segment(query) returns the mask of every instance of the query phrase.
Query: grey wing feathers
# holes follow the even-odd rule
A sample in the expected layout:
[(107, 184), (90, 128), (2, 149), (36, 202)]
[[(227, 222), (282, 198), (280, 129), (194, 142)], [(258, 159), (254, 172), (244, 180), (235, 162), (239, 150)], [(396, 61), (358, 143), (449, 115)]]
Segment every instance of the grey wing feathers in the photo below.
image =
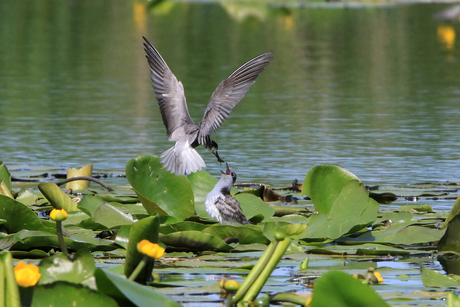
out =
[(251, 224), (243, 213), (240, 205), (238, 201), (234, 197), (230, 195), (226, 195), (225, 200), (221, 198), (218, 199), (215, 204), (221, 215), (224, 222), (247, 224)]
[(255, 80), (270, 62), (273, 58), (273, 52), (267, 52), (256, 57), (241, 66), (227, 78), (221, 82), (212, 95), (200, 124), (199, 141), (200, 144), (205, 144), (205, 140), (208, 135), (221, 127), (223, 121), (227, 118), (234, 106), (242, 99), (249, 89), (255, 82)]
[(147, 59), (150, 67), (152, 84), (156, 95), (162, 116), (163, 122), (167, 130), (167, 134), (171, 141), (177, 139), (170, 139), (173, 132), (186, 124), (193, 124), (193, 121), (189, 115), (182, 83), (177, 79), (159, 53), (151, 43), (144, 37), (145, 42), (144, 45)]

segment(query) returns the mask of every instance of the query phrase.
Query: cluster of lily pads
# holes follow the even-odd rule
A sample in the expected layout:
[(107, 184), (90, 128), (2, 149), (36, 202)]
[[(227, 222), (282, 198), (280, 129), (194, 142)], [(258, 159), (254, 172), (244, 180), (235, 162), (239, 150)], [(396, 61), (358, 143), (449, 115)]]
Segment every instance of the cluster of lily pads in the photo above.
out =
[[(257, 297), (281, 258), (291, 254), (304, 255), (299, 268), (293, 275), (300, 277), (309, 273), (308, 257), (316, 254), (405, 255), (418, 248), (434, 252), (447, 261), (459, 252), (460, 204), (458, 199), (447, 219), (430, 214), (431, 209), (423, 206), (388, 212), (379, 212), (380, 206), (376, 199), (386, 203), (392, 195), (371, 193), (355, 175), (337, 166), (328, 165), (318, 166), (309, 171), (299, 188), (302, 195), (308, 195), (314, 205), (314, 210), (305, 206), (289, 206), (284, 202), (290, 198), (264, 186), (248, 186), (242, 190), (233, 189), (232, 193), (241, 204), (244, 214), (254, 225), (221, 225), (209, 219), (204, 206), (204, 198), (218, 180), (205, 171), (184, 176), (176, 176), (164, 170), (156, 156), (141, 156), (129, 161), (126, 168), (126, 176), (131, 186), (112, 189), (90, 188), (88, 182), (80, 180), (66, 183), (65, 191), (54, 181), (40, 182), (37, 187), (25, 188), (11, 182), (11, 176), (6, 166), (0, 164), (0, 246), (4, 252), (0, 259), (0, 298), (5, 297), (0, 306), (29, 306), (79, 304), (137, 305), (158, 304), (165, 306), (179, 306), (180, 297), (169, 295), (168, 289), (182, 285), (160, 281), (156, 272), (166, 268), (174, 270), (174, 261), (201, 255), (224, 253), (237, 254), (253, 250), (263, 251), (257, 263), (241, 266), (238, 273), (246, 276), (242, 285), (222, 282), (228, 305), (246, 306), (250, 300), (262, 305), (272, 302), (290, 302), (295, 304), (317, 306), (334, 306), (340, 300), (349, 306), (388, 305), (381, 297), (367, 283), (372, 283), (376, 276), (355, 278), (347, 273), (332, 270), (315, 279), (313, 291), (299, 294), (279, 292)], [(17, 286), (17, 276), (13, 279), (12, 258), (38, 264), (40, 276), (35, 285)], [(460, 285), (459, 279), (452, 275), (446, 276), (421, 266), (421, 274), (424, 283), (442, 287), (455, 287)], [(154, 266), (156, 257), (147, 257), (138, 244), (145, 241), (159, 244), (167, 252), (157, 264), (158, 271)], [(91, 167), (87, 166), (67, 176), (91, 176)], [(54, 209), (65, 210), (66, 218), (61, 220), (48, 214)], [(449, 303), (458, 302), (458, 296), (448, 292)]]

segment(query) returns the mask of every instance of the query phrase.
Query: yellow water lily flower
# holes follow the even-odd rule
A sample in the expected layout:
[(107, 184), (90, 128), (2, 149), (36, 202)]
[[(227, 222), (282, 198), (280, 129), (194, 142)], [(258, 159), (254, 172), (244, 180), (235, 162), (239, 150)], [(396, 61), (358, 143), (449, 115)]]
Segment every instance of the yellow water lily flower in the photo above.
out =
[(26, 264), (25, 262), (21, 261), (14, 267), (15, 277), (18, 285), (22, 287), (30, 287), (36, 285), (41, 276), (38, 266), (37, 266), (33, 264)]
[(144, 239), (136, 245), (139, 252), (143, 253), (143, 254), (155, 259), (160, 259), (164, 254), (165, 249), (160, 246), (157, 244)]
[(55, 221), (62, 221), (66, 219), (67, 219), (67, 212), (63, 209), (53, 209), (50, 213), (50, 218)]

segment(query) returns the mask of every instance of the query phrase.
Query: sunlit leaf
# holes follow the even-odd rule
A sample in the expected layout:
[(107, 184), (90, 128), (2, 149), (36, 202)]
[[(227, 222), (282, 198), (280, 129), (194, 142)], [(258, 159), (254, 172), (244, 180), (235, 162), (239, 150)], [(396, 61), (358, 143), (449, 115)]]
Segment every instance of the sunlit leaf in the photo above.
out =
[(38, 188), (54, 208), (59, 209), (63, 209), (69, 212), (78, 210), (77, 205), (70, 197), (70, 196), (63, 191), (53, 182), (46, 182), (38, 184)]
[(125, 302), (123, 305), (128, 301), (137, 306), (160, 306), (170, 307), (182, 306), (170, 298), (156, 291), (154, 288), (141, 285), (135, 282), (130, 281), (123, 277), (107, 270), (98, 268), (95, 273), (96, 281), (99, 291), (117, 299), (117, 301)]
[[(93, 166), (94, 165), (90, 164), (79, 168), (68, 168), (67, 171), (67, 178), (69, 178), (83, 176), (91, 177), (92, 175)], [(75, 180), (77, 181), (73, 181), (66, 183), (65, 189), (68, 190), (70, 189), (74, 191), (80, 190), (84, 190), (88, 189), (90, 185), (90, 181), (84, 180)]]
[(9, 197), (12, 198), (13, 198), (13, 194), (12, 196), (10, 189), (7, 186), (6, 182), (5, 181), (0, 179), (0, 195), (4, 195)]
[(89, 215), (89, 216), (93, 217), (96, 211), (105, 201), (101, 198), (97, 196), (89, 195), (85, 195), (78, 204), (78, 209), (79, 209)]
[(95, 264), (93, 256), (87, 251), (82, 249), (78, 251), (73, 255), (73, 259), (69, 261), (68, 257), (63, 254), (58, 254), (47, 258), (41, 261), (39, 265), (41, 276), (39, 283), (41, 285), (52, 283), (56, 281), (65, 281), (78, 284), (89, 278), (93, 275), (95, 268)]
[(372, 288), (344, 272), (338, 271), (330, 271), (330, 272), (323, 274), (315, 283), (310, 306), (313, 307), (327, 307), (332, 306), (336, 307), (363, 306), (361, 307), (370, 306), (376, 307), (383, 306), (388, 306), (385, 302)]
[(126, 249), (128, 248), (129, 239), (130, 227), (125, 225), (126, 226), (121, 226), (118, 232), (117, 233), (115, 240), (115, 244), (116, 243)]
[(130, 160), (126, 167), (126, 175), (129, 182), (133, 188), (149, 214), (156, 213), (163, 215), (167, 214), (182, 220), (193, 215), (195, 210), (194, 205), (194, 198), (190, 183), (185, 176), (177, 176), (167, 171), (163, 168), (158, 157), (154, 156), (144, 155)]
[(130, 225), (134, 223), (133, 218), (129, 215), (125, 214), (108, 203), (104, 202), (95, 212), (93, 218), (94, 222), (105, 226), (110, 229), (124, 225)]
[(302, 194), (308, 195), (312, 200), (318, 213), (327, 214), (332, 210), (335, 202), (341, 193), (344, 186), (350, 181), (355, 180), (359, 182), (359, 179), (349, 171), (334, 165), (321, 165), (315, 167), (308, 172), (303, 183)]

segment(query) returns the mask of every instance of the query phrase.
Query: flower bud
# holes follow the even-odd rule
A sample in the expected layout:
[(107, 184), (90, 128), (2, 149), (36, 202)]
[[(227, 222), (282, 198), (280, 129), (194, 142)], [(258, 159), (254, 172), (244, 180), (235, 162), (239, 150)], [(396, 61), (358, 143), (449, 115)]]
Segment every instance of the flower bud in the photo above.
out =
[(139, 252), (152, 258), (156, 259), (160, 259), (164, 254), (164, 248), (163, 248), (157, 244), (144, 239), (136, 245)]
[(18, 285), (22, 287), (30, 287), (36, 285), (41, 276), (38, 266), (37, 266), (33, 264), (27, 264), (26, 266), (25, 262), (21, 261), (14, 267), (15, 277)]
[(66, 217), (68, 216), (66, 211), (63, 209), (53, 209), (50, 214), (50, 218), (55, 221), (63, 221), (68, 218)]

